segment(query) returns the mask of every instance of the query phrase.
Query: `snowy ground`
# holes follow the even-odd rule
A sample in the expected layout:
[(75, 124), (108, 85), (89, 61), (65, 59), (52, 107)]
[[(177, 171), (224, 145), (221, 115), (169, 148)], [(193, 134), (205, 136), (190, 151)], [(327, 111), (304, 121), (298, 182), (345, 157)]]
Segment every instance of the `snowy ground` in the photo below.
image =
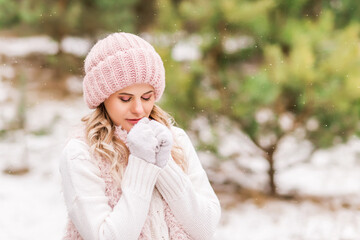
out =
[[(295, 193), (302, 197), (295, 200), (283, 200), (260, 197), (245, 198), (222, 189), (218, 195), (223, 207), (221, 222), (214, 238), (216, 240), (235, 240), (239, 239), (252, 240), (285, 240), (289, 239), (300, 240), (355, 240), (360, 238), (360, 140), (355, 138), (345, 144), (337, 146), (329, 150), (316, 152), (314, 156), (304, 163), (300, 161), (312, 149), (307, 143), (299, 143), (289, 137), (284, 143), (282, 149), (278, 154), (277, 170), (278, 169), (277, 181), (280, 193)], [(61, 101), (51, 100), (34, 101), (29, 104), (27, 115), (26, 131), (13, 131), (9, 134), (0, 137), (0, 239), (13, 240), (36, 240), (61, 239), (66, 222), (66, 210), (62, 198), (58, 166), (59, 156), (66, 140), (68, 131), (87, 111), (81, 97)], [(266, 183), (266, 163), (251, 150), (251, 145), (239, 131), (223, 134), (219, 152), (224, 156), (239, 156), (237, 161), (230, 161), (220, 164), (218, 173), (214, 171), (215, 157), (205, 152), (199, 153), (200, 158), (213, 181), (219, 183), (230, 180), (255, 189), (262, 189)], [(2, 77), (12, 78), (13, 72), (8, 66), (0, 66), (0, 130), (15, 116), (18, 95), (7, 81), (3, 81)], [(24, 165), (29, 167), (30, 171), (22, 175), (10, 175), (3, 172), (6, 168), (16, 169)], [(194, 126), (206, 126), (203, 119), (199, 119), (194, 122)], [(245, 166), (252, 170), (253, 174), (241, 171), (238, 166)], [(205, 139), (208, 135), (206, 129), (199, 135)], [(9, 51), (0, 47), (0, 53)], [(78, 84), (77, 79), (72, 79), (73, 83)], [(5, 41), (0, 38), (0, 44)], [(218, 128), (224, 127), (220, 123)]]

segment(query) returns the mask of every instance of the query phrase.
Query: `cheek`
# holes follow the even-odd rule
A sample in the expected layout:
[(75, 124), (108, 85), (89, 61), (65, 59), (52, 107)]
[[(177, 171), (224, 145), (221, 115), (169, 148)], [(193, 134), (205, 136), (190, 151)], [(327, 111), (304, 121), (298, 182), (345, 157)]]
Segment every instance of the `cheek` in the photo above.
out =
[(105, 105), (106, 109), (109, 116), (114, 123), (118, 125), (123, 121), (124, 116), (126, 112), (126, 107), (118, 101), (110, 101), (106, 104)]
[(144, 107), (145, 112), (147, 116), (148, 117), (149, 117), (152, 110), (154, 106), (154, 102), (153, 102), (146, 104)]

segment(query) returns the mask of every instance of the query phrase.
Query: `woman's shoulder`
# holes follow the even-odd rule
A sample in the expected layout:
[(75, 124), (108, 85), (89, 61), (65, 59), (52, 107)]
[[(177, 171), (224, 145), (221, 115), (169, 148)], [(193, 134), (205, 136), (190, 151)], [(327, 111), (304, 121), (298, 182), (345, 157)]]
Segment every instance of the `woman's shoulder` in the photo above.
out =
[(183, 147), (188, 145), (191, 144), (191, 140), (185, 130), (181, 128), (174, 126), (172, 126), (171, 129), (176, 139), (180, 144), (181, 145), (183, 145)]
[(85, 141), (81, 139), (77, 138), (70, 138), (67, 142), (64, 148), (62, 153), (64, 158), (67, 159), (74, 159), (80, 156), (86, 157), (90, 157), (89, 151), (89, 147)]
[(178, 138), (178, 137), (182, 138), (183, 137), (187, 137), (187, 135), (185, 131), (181, 128), (180, 127), (172, 126), (171, 129), (172, 133), (173, 131), (174, 136)]

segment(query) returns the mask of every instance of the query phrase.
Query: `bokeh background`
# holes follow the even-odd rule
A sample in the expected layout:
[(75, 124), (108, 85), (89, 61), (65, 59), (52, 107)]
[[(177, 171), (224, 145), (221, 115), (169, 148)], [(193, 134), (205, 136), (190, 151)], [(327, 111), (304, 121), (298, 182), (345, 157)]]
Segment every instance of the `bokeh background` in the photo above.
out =
[(222, 218), (214, 239), (236, 239), (315, 239), (360, 239), (360, 142), (358, 137), (360, 128), (360, 4), (353, 0), (81, 0), (26, 0), (14, 1), (0, 0), (0, 239), (16, 240), (29, 239), (61, 239), (67, 219), (66, 211), (62, 197), (58, 165), (62, 149), (71, 130), (88, 111), (82, 99), (83, 61), (91, 46), (99, 39), (112, 32), (123, 31), (139, 34), (154, 46), (164, 60), (167, 84), (164, 97), (159, 104), (175, 118), (177, 125), (185, 129), (190, 136), (222, 205)]

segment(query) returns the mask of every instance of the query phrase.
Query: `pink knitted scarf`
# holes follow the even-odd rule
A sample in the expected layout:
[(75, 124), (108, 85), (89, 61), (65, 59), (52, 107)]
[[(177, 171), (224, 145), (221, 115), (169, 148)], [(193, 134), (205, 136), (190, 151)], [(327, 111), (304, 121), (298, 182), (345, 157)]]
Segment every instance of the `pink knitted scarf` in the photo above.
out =
[[(119, 200), (122, 192), (120, 186), (116, 184), (110, 172), (111, 168), (111, 165), (108, 161), (102, 160), (98, 162), (98, 166), (101, 172), (101, 176), (104, 180), (105, 184), (105, 194), (108, 198), (108, 203), (112, 210)], [(169, 231), (169, 236), (171, 240), (191, 240), (190, 236), (184, 231), (180, 223), (176, 219), (169, 206), (162, 197), (165, 215), (165, 221), (167, 224)], [(83, 240), (70, 218), (67, 225), (66, 234), (62, 240)], [(138, 239), (141, 240), (151, 240), (151, 230), (150, 225), (151, 215), (150, 212), (142, 229), (142, 231)], [(126, 141), (126, 134), (121, 130), (116, 134), (124, 141)], [(85, 138), (77, 136), (83, 140)]]

